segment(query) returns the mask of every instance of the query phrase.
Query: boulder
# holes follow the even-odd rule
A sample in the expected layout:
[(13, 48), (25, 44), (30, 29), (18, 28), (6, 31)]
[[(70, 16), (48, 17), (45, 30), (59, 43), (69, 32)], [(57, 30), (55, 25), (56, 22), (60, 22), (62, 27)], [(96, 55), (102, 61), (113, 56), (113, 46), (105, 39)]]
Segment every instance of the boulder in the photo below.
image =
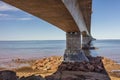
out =
[(71, 77), (67, 77), (62, 79), (63, 80), (77, 80)]
[(53, 70), (53, 71), (58, 69), (58, 67), (62, 62), (62, 57), (58, 56), (52, 56), (52, 57), (40, 59), (41, 60), (36, 60), (34, 64), (32, 65), (32, 69), (35, 70), (45, 70), (43, 71)]
[(33, 76), (24, 77), (22, 77), (18, 80), (46, 80), (40, 76), (36, 76), (32, 75)]
[(14, 71), (4, 70), (5, 71), (0, 71), (0, 80), (17, 80), (17, 77), (15, 72)]

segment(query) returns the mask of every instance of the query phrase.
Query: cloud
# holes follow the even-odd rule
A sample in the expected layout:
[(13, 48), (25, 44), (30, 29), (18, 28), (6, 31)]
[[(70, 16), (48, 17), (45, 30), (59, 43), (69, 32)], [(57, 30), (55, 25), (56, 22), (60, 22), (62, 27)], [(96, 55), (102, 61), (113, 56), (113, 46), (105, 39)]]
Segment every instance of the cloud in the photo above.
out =
[[(26, 21), (24, 20), (28, 21), (26, 20), (32, 20), (33, 19), (31, 15), (29, 14), (24, 13), (20, 10), (3, 2), (1, 0), (0, 3), (0, 20), (17, 20)], [(10, 11), (17, 11), (17, 13), (15, 12), (10, 13), (12, 12)], [(20, 16), (17, 15), (20, 14)], [(6, 12), (3, 11), (8, 11)]]
[(0, 2), (0, 11), (17, 11), (18, 9), (5, 3), (1, 1)]
[(32, 18), (19, 18), (16, 20), (32, 20)]
[(27, 16), (19, 17), (8, 14), (6, 14), (0, 13), (0, 20), (19, 20), (23, 21), (32, 20), (33, 18), (29, 16)]
[(6, 20), (14, 20), (21, 21), (25, 21), (32, 20), (32, 18), (29, 18), (25, 17), (23, 18), (11, 17), (4, 18), (6, 17), (2, 18), (0, 18), (0, 20), (3, 20), (1, 21)]
[(9, 15), (8, 14), (4, 14), (0, 13), (0, 17), (8, 17)]

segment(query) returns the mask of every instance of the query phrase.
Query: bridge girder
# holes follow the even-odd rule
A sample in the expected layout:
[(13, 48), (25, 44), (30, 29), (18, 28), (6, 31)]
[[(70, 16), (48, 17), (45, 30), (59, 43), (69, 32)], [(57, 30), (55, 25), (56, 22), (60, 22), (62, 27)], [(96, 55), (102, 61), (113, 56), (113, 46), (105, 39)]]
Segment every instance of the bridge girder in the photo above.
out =
[[(87, 31), (85, 32), (90, 33), (90, 27), (91, 13), (89, 13), (91, 8), (91, 6), (89, 10), (88, 8), (90, 5), (91, 0), (3, 0), (3, 1), (20, 9), (31, 14), (48, 22), (56, 26), (66, 32), (72, 32)], [(76, 19), (71, 13), (69, 9), (69, 7), (68, 9), (64, 2), (68, 1), (67, 2), (69, 1), (69, 3), (72, 2), (74, 8), (79, 11), (77, 14), (75, 11), (75, 15), (76, 15), (81, 19)], [(78, 13), (80, 12), (80, 14)], [(74, 3), (76, 4), (73, 4)], [(86, 12), (87, 11), (89, 12)]]

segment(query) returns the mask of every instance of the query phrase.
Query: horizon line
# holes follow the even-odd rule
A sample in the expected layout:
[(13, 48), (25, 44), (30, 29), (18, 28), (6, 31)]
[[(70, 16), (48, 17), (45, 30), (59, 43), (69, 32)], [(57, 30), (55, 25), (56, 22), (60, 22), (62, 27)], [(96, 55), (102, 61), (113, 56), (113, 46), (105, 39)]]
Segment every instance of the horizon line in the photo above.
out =
[[(67, 40), (65, 39), (49, 39), (41, 40), (43, 39), (39, 40), (0, 40), (1, 41), (42, 41), (55, 40)], [(98, 40), (120, 40), (120, 39), (95, 39)]]

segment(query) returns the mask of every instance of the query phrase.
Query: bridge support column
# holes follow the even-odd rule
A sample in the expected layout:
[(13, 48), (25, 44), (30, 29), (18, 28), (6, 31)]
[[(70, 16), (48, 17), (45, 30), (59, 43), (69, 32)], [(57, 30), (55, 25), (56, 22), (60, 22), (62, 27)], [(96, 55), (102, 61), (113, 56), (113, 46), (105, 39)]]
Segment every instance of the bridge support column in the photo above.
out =
[(86, 32), (82, 32), (82, 49), (90, 49), (91, 45), (92, 37), (87, 35), (87, 33)]
[(91, 46), (91, 37), (83, 37), (82, 42), (82, 48), (85, 49), (89, 49)]
[(70, 32), (66, 33), (66, 39), (67, 37), (66, 42), (66, 48), (64, 56), (64, 61), (67, 62), (77, 62), (88, 61), (87, 57), (85, 55), (81, 49), (81, 33), (79, 32)]

